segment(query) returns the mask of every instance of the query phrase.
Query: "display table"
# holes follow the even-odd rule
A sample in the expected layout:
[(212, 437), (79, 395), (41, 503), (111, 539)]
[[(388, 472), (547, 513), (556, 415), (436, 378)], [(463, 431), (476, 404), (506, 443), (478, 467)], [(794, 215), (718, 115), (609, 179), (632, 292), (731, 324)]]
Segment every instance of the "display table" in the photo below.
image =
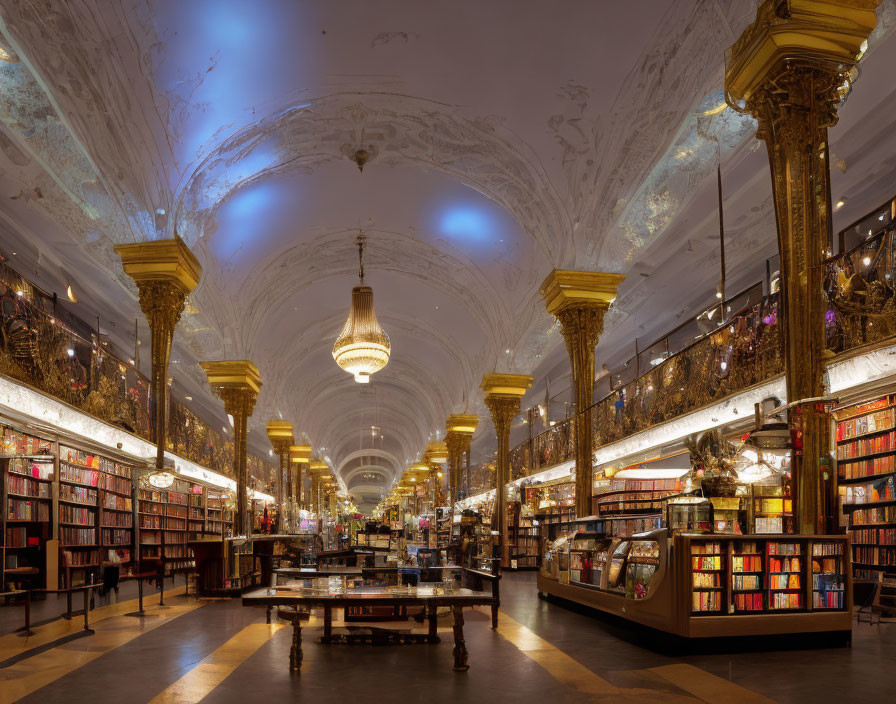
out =
[(419, 566), (391, 566), (379, 567), (328, 565), (323, 565), (319, 567), (281, 568), (273, 570), (274, 575), (289, 577), (296, 579), (310, 579), (335, 576), (346, 577), (364, 577), (385, 574), (419, 574), (425, 572), (441, 572), (443, 580), (445, 573), (458, 572), (463, 572), (466, 568), (456, 565), (432, 566), (427, 567)]
[[(376, 588), (327, 593), (323, 590), (276, 587), (252, 591), (242, 596), (243, 606), (292, 606), (296, 608), (322, 606), (324, 610), (324, 633), (321, 643), (334, 643), (332, 627), (332, 612), (335, 607), (344, 609), (377, 606), (385, 606), (397, 609), (410, 606), (422, 606), (428, 620), (428, 633), (423, 637), (424, 642), (439, 643), (437, 632), (437, 608), (449, 607), (452, 611), (454, 644), (453, 654), (455, 671), (465, 671), (469, 669), (468, 656), (463, 633), (464, 622), (462, 608), (480, 605), (492, 605), (494, 598), (491, 593), (462, 589), (447, 593), (432, 593), (419, 589), (388, 589)], [(302, 661), (301, 638), (301, 622), (298, 618), (293, 620), (293, 636), (290, 654), (290, 671), (299, 671)], [(418, 641), (406, 637), (399, 640), (404, 643)]]

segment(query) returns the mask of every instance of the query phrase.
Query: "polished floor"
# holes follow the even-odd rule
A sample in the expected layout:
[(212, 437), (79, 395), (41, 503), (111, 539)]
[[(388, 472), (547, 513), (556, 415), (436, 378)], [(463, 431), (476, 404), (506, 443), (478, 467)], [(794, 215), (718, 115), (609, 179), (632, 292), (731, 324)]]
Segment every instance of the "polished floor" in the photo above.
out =
[[(472, 669), (465, 673), (452, 672), (450, 622), (445, 622), (440, 645), (377, 646), (321, 645), (314, 641), (321, 625), (315, 617), (304, 636), (304, 662), (299, 675), (288, 673), (290, 628), (265, 624), (263, 610), (240, 607), (238, 600), (201, 600), (183, 596), (182, 585), (166, 593), (166, 607), (150, 606), (145, 620), (126, 616), (136, 605), (127, 592), (92, 612), (94, 634), (81, 636), (82, 620), (54, 620), (38, 627), (30, 638), (7, 632), (0, 637), (0, 704), (58, 702), (73, 704), (192, 702), (216, 703), (301, 700), (310, 702), (365, 698), (371, 701), (428, 702), (504, 701), (561, 704), (580, 702), (736, 703), (791, 702), (891, 701), (896, 624), (855, 625), (852, 648), (777, 649), (771, 644), (749, 653), (709, 652), (687, 654), (653, 642), (649, 635), (536, 598), (533, 573), (504, 575), (499, 629), (492, 632), (485, 611), (468, 612), (465, 631)], [(5, 633), (20, 609), (0, 608), (0, 623)], [(47, 617), (65, 601), (40, 604), (35, 613)]]

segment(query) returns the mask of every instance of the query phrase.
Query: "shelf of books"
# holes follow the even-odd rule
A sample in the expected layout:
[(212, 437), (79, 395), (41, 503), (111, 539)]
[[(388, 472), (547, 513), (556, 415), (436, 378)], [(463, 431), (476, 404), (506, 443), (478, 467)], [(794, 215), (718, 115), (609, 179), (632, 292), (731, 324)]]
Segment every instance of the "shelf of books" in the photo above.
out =
[(51, 442), (4, 426), (0, 464), (0, 475), (2, 479), (0, 503), (0, 536), (2, 551), (0, 590), (26, 586), (46, 587), (46, 546), (52, 535), (53, 484), (55, 476), (55, 459)]
[[(140, 487), (138, 494), (138, 509), (140, 544), (140, 563), (157, 563), (161, 561), (166, 572), (180, 571), (194, 568), (195, 563), (192, 552), (188, 545), (190, 533), (189, 522), (189, 497), (194, 495), (194, 486), (202, 486), (177, 478), (168, 489), (159, 489), (148, 487)], [(142, 569), (147, 569), (148, 565), (144, 564)]]
[(59, 448), (58, 513), (59, 537), (63, 558), (61, 566), (62, 583), (73, 586), (84, 583), (91, 577), (97, 575), (102, 562), (112, 558), (111, 553), (116, 553), (123, 575), (132, 574), (135, 568), (134, 556), (133, 467), (107, 457), (60, 443)]
[(505, 515), (507, 524), (507, 557), (509, 569), (517, 570), (534, 569), (538, 567), (540, 559), (540, 528), (532, 514), (530, 506), (516, 501), (512, 501), (507, 504)]
[(664, 506), (664, 500), (681, 493), (681, 482), (680, 478), (654, 479), (612, 479), (595, 480), (592, 501), (592, 513), (600, 517), (624, 514), (653, 513), (662, 513)]
[(201, 538), (205, 531), (207, 489), (201, 485), (197, 484), (193, 484), (188, 499), (188, 507), (187, 526), (190, 540)]
[(223, 493), (208, 489), (207, 496), (206, 525), (205, 531), (212, 534), (228, 536), (232, 533), (233, 515), (233, 511), (229, 509)]
[(694, 615), (720, 614), (804, 612), (814, 610), (841, 610), (845, 608), (844, 592), (846, 581), (845, 540), (812, 540), (802, 537), (789, 535), (766, 539), (736, 539), (724, 541), (690, 537), (691, 557), (692, 611)]
[(840, 502), (852, 539), (852, 561), (856, 579), (881, 579), (884, 573), (896, 574), (896, 395), (886, 395), (871, 401), (839, 409), (834, 412), (836, 423), (836, 454)]

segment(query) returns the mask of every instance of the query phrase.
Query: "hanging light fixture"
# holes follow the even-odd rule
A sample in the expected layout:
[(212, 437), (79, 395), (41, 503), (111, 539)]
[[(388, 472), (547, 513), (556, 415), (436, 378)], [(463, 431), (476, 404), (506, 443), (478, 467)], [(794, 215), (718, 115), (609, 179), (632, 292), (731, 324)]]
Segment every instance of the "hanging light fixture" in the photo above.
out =
[(391, 350), (390, 340), (379, 324), (374, 309), (372, 288), (364, 285), (363, 250), (366, 238), (361, 230), (356, 241), (359, 253), (359, 271), (360, 285), (353, 288), (349, 316), (333, 348), (333, 358), (340, 367), (353, 375), (357, 383), (369, 383), (370, 375), (384, 368), (389, 361)]

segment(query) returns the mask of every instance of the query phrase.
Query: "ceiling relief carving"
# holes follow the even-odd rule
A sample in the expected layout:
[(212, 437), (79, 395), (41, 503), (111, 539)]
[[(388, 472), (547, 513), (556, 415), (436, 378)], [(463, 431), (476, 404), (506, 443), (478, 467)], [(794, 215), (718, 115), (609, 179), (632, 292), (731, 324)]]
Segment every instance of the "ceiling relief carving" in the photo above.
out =
[(230, 192), (269, 172), (295, 168), (310, 169), (326, 161), (345, 158), (344, 145), (376, 144), (378, 155), (366, 168), (373, 169), (377, 160), (389, 163), (409, 163), (452, 176), (488, 196), (512, 214), (537, 245), (543, 258), (561, 267), (571, 251), (562, 234), (571, 231), (565, 209), (533, 156), (510, 134), (506, 134), (493, 118), (468, 119), (446, 105), (416, 97), (374, 93), (363, 94), (350, 93), (330, 95), (276, 111), (273, 117), (257, 122), (220, 145), (192, 175), (180, 193), (176, 209), (178, 230), (190, 242), (201, 237), (208, 212)]

